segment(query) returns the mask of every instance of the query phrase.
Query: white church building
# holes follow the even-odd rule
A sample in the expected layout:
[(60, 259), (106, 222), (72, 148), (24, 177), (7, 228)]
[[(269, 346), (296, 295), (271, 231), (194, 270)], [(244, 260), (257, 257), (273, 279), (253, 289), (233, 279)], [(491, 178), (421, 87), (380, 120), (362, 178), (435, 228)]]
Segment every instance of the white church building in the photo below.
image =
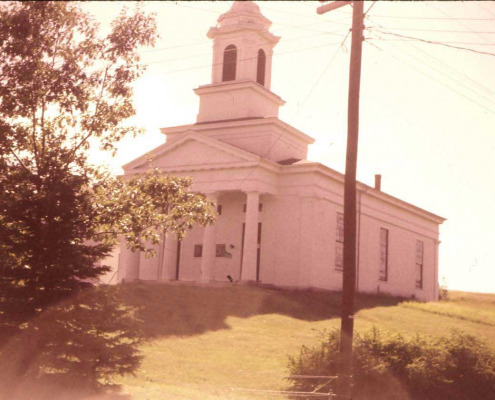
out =
[[(200, 100), (196, 123), (160, 129), (167, 142), (151, 151), (154, 163), (165, 175), (193, 177), (193, 190), (205, 194), (217, 203), (217, 219), (214, 225), (204, 228), (198, 226), (189, 231), (181, 243), (171, 234), (156, 249), (156, 257), (146, 258), (138, 252), (133, 253), (122, 244), (120, 251), (118, 277), (119, 281), (143, 280), (205, 282), (256, 282), (280, 287), (313, 288), (341, 290), (343, 261), (343, 209), (344, 175), (320, 163), (307, 160), (308, 146), (315, 141), (309, 136), (278, 119), (279, 108), (285, 102), (270, 90), (273, 49), (280, 38), (268, 32), (271, 22), (261, 14), (258, 5), (250, 1), (234, 2), (229, 11), (219, 17), (217, 26), (209, 30), (208, 37), (213, 40), (212, 82), (194, 89)], [(384, 293), (430, 301), (438, 298), (438, 261), (439, 227), (443, 218), (380, 191), (380, 179), (377, 175), (375, 188), (358, 182), (357, 290), (361, 292)], [(149, 167), (145, 155), (123, 166), (125, 175), (143, 174)]]

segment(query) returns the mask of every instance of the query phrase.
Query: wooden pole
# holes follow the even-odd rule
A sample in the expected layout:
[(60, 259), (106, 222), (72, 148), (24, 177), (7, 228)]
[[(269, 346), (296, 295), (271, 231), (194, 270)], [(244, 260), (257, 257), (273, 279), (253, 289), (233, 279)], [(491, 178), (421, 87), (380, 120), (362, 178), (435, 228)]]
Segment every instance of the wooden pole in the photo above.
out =
[(337, 399), (348, 400), (352, 398), (353, 350), (354, 308), (354, 302), (356, 282), (356, 235), (357, 231), (356, 194), (356, 179), (359, 121), (359, 105), (363, 27), (363, 1), (353, 1), (352, 42), (351, 46), (348, 109), (348, 129), (344, 197), (344, 261), (342, 301), (339, 375), (337, 383)]

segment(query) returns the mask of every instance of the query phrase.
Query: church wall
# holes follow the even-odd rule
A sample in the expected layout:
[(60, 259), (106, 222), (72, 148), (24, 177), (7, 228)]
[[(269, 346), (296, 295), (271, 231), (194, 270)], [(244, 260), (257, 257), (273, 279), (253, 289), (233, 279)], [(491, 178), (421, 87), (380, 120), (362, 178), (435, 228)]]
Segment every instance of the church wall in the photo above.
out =
[[(359, 234), (358, 247), (358, 289), (365, 292), (378, 293), (378, 292), (407, 297), (414, 296), (421, 300), (434, 300), (437, 292), (436, 260), (437, 258), (436, 241), (438, 237), (438, 224), (422, 216), (413, 213), (402, 207), (387, 203), (380, 199), (364, 192), (358, 195), (358, 230)], [(340, 291), (342, 283), (342, 272), (335, 269), (335, 248), (337, 211), (343, 213), (343, 186), (340, 182), (308, 173), (286, 175), (280, 179), (280, 194), (289, 194), (300, 202), (299, 227), (299, 260), (297, 285), (301, 287), (308, 286)], [(379, 280), (380, 248), (380, 228), (388, 229), (389, 233), (388, 278), (387, 282)], [(416, 288), (415, 282), (416, 254), (416, 239), (424, 242), (423, 271), (423, 288)]]
[(260, 203), (262, 203), (262, 211), (259, 215), (262, 223), (261, 242), (261, 253), (260, 262), (261, 266), (260, 271), (260, 281), (265, 284), (274, 284), (276, 256), (274, 249), (278, 241), (276, 221), (274, 215), (277, 211), (277, 205), (276, 196), (264, 194), (260, 196)]
[(273, 284), (281, 286), (298, 286), (298, 275), (299, 259), (298, 254), (300, 243), (301, 205), (299, 196), (274, 196), (273, 206), (276, 211), (274, 216), (275, 232), (271, 233), (267, 232), (267, 235), (273, 235), (272, 242), (274, 243), (273, 250), (274, 254), (273, 267), (274, 269)]
[(194, 257), (194, 244), (198, 243), (201, 244), (203, 239), (203, 228), (199, 226), (195, 226), (192, 230), (186, 232), (186, 235), (181, 244), (179, 271), (179, 281), (199, 281), (201, 277), (201, 258)]
[(315, 220), (313, 236), (313, 240), (315, 244), (314, 253), (315, 266), (313, 266), (312, 281), (312, 286), (318, 288), (334, 290), (341, 290), (342, 284), (342, 272), (335, 270), (335, 251), (336, 229), (336, 216), (337, 210), (341, 211), (341, 207), (334, 203), (325, 199), (319, 198), (317, 202), (316, 210), (317, 214)]
[(242, 224), (244, 221), (243, 204), (246, 203), (245, 194), (239, 193), (224, 194), (220, 196), (218, 202), (222, 207), (222, 215), (217, 217), (216, 239), (216, 244), (226, 244), (226, 251), (231, 255), (226, 257), (216, 257), (215, 262), (214, 279), (217, 281), (228, 281), (227, 275), (229, 275), (237, 282), (240, 278), (240, 272), (242, 245)]
[[(358, 276), (359, 282), (358, 287), (361, 292), (384, 293), (407, 297), (415, 297), (421, 300), (434, 300), (436, 291), (435, 261), (435, 241), (418, 233), (407, 230), (393, 224), (385, 222), (369, 216), (361, 215), (359, 242), (359, 269)], [(389, 229), (388, 281), (379, 281), (380, 247), (380, 228)], [(423, 273), (423, 288), (419, 289), (415, 287), (416, 240), (422, 240), (424, 244)]]

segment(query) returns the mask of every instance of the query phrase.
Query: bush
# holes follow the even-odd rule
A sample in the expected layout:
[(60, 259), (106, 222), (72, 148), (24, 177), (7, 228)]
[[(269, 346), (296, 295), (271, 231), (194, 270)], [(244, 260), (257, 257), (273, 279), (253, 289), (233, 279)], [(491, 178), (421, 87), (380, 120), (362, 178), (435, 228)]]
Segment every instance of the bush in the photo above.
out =
[[(369, 332), (356, 335), (354, 343), (354, 399), (379, 400), (467, 400), (489, 398), (495, 393), (495, 355), (482, 340), (454, 330), (447, 337), (437, 338), (418, 335), (410, 340), (398, 334), (391, 336), (384, 336), (375, 328)], [(298, 357), (290, 357), (288, 367), (292, 375), (313, 375), (336, 376), (338, 369), (338, 355), (340, 336), (338, 329), (324, 333), (324, 338), (319, 347), (311, 349), (303, 346)], [(293, 378), (291, 380), (293, 390), (310, 392), (316, 389), (320, 392), (328, 391), (328, 386), (318, 389), (322, 382), (311, 380), (301, 380)]]

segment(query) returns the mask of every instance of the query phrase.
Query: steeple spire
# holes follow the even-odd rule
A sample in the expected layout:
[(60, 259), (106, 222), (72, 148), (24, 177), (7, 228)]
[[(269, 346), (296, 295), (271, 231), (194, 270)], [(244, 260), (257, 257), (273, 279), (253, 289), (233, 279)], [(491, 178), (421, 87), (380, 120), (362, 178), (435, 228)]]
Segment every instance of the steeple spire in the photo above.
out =
[(252, 1), (234, 1), (229, 11), (220, 16), (217, 21), (217, 25), (209, 30), (207, 36), (213, 40), (213, 56), (211, 84), (202, 86), (194, 91), (200, 96), (200, 107), (197, 122), (237, 118), (267, 117), (278, 116), (278, 107), (284, 104), (283, 100), (270, 91), (273, 48), (281, 38), (269, 32), (271, 22), (261, 14), (259, 6)]
[(271, 61), (274, 47), (280, 38), (270, 33), (269, 29), (271, 22), (261, 14), (258, 5), (251, 1), (234, 1), (230, 10), (219, 17), (217, 25), (209, 30), (208, 37), (214, 40), (213, 53), (212, 84), (230, 80), (252, 80), (270, 89), (271, 77)]

